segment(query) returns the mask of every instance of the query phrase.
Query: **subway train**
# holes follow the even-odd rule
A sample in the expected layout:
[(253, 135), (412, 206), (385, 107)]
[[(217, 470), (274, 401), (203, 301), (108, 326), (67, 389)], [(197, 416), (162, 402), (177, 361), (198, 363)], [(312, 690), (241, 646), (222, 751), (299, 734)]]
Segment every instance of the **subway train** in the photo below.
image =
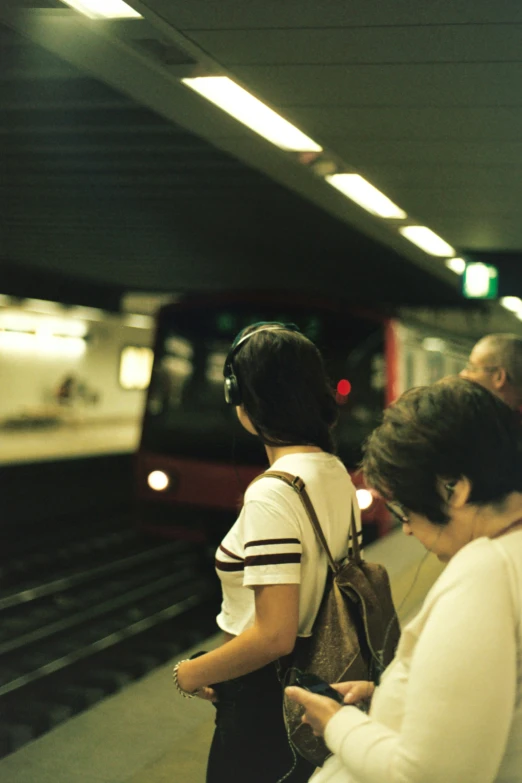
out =
[(135, 462), (138, 524), (142, 531), (151, 535), (175, 538), (179, 537), (215, 543), (233, 521), (248, 483), (266, 467), (266, 455), (260, 443), (240, 427), (233, 408), (225, 404), (223, 386), (223, 366), (230, 344), (244, 326), (260, 321), (294, 322), (321, 349), (339, 408), (337, 435), (338, 454), (349, 470), (355, 483), (362, 515), (365, 544), (383, 536), (393, 524), (381, 500), (366, 489), (357, 468), (364, 440), (380, 421), (383, 408), (409, 387), (430, 383), (445, 375), (457, 373), (464, 365), (477, 335), (472, 334), (469, 319), (462, 312), (431, 313), (417, 309), (393, 315), (354, 307), (343, 302), (291, 293), (269, 292), (240, 292), (186, 297), (161, 309), (157, 316), (152, 375), (145, 406), (141, 439)]

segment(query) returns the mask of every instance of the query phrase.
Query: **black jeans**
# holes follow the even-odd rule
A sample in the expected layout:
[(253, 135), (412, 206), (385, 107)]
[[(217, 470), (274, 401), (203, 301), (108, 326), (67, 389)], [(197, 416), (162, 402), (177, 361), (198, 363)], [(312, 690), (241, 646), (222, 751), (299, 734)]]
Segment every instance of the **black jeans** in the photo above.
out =
[[(288, 740), (283, 717), (283, 697), (282, 690), (274, 663), (252, 673), (214, 686), (218, 699), (216, 705), (216, 726), (209, 756), (206, 783), (275, 783), (294, 766), (294, 757)], [(316, 768), (296, 753), (297, 762), (294, 770), (284, 783), (306, 783)]]

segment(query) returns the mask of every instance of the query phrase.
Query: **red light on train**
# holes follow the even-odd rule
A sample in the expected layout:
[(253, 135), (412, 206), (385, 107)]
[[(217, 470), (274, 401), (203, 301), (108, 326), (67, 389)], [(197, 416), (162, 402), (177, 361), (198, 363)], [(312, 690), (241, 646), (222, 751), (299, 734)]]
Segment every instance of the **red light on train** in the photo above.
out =
[(337, 387), (337, 393), (342, 396), (345, 397), (349, 395), (351, 391), (351, 384), (347, 379), (343, 379), (338, 382)]

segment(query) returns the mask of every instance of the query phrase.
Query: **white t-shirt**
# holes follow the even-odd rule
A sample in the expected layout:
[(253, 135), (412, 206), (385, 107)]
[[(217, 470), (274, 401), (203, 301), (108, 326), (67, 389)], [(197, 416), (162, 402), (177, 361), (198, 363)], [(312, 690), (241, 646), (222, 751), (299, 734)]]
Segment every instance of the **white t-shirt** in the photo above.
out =
[[(328, 566), (326, 557), (316, 537), (310, 521), (296, 492), (280, 480), (268, 477), (252, 484), (246, 491), (243, 508), (237, 520), (223, 540), (216, 553), (216, 570), (222, 584), (223, 600), (221, 611), (217, 618), (218, 627), (231, 634), (238, 635), (253, 625), (255, 617), (254, 592), (252, 586), (282, 584), (300, 584), (298, 635), (310, 636), (324, 590)], [(283, 471), (300, 477), (304, 482), (334, 559), (341, 559), (348, 551), (351, 508), (354, 503), (358, 530), (361, 530), (360, 513), (357, 505), (354, 486), (344, 465), (333, 455), (323, 452), (288, 454), (277, 460), (269, 469)]]
[(327, 724), (325, 739), (334, 754), (312, 778), (313, 783), (463, 783), (521, 783), (522, 776), (522, 531), (517, 531), (494, 540), (480, 538), (467, 545), (455, 555), (428, 595), (420, 612), (403, 632), (395, 658), (386, 671), (374, 696), (369, 717), (353, 707), (344, 707)]

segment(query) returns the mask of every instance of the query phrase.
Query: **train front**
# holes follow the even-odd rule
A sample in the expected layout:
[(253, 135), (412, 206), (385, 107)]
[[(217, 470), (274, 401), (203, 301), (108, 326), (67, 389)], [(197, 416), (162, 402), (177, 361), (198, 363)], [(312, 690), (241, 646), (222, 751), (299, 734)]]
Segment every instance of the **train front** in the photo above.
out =
[[(328, 305), (312, 306), (307, 302), (295, 301), (289, 305), (287, 296), (259, 298), (195, 297), (162, 309), (158, 317), (153, 371), (144, 414), (141, 443), (136, 459), (138, 523), (146, 534), (216, 543), (235, 520), (245, 490), (252, 479), (267, 467), (265, 451), (259, 441), (244, 431), (237, 421), (234, 409), (225, 404), (223, 392), (223, 365), (230, 345), (237, 332), (248, 324), (260, 321), (296, 322), (323, 352), (330, 376), (335, 384), (339, 408), (338, 453), (352, 474), (355, 484), (362, 490), (362, 481), (356, 470), (363, 440), (379, 420), (386, 396), (383, 324)], [(365, 490), (358, 493), (367, 543), (386, 532), (390, 523), (387, 513), (379, 500)]]

